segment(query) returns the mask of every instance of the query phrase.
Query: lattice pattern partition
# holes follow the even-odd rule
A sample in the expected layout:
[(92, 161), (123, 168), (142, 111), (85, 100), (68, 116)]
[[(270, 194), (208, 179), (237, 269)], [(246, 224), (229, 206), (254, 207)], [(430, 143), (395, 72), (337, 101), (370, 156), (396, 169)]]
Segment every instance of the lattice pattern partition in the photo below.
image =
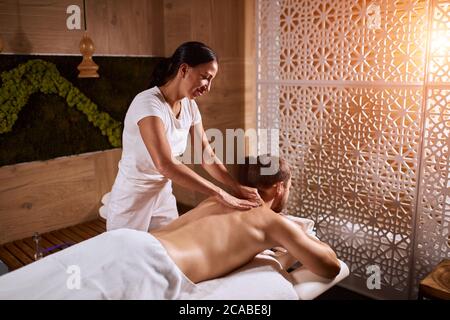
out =
[[(293, 188), (287, 213), (314, 218), (320, 238), (330, 244), (350, 267), (351, 275), (345, 282), (346, 286), (380, 298), (406, 298), (414, 296), (418, 280), (444, 257), (449, 257), (450, 187), (449, 150), (450, 141), (449, 72), (449, 1), (408, 0), (404, 1), (334, 0), (258, 0), (258, 128), (279, 128), (280, 152), (293, 167)], [(366, 285), (368, 265), (380, 266), (382, 289), (369, 291)], [(448, 41), (434, 46), (436, 36)], [(373, 24), (377, 10), (379, 21)]]
[(450, 138), (450, 26), (450, 1), (441, 0), (432, 2), (431, 20), (429, 33), (427, 75), (425, 86), (426, 99), (423, 135), (423, 153), (421, 159), (421, 185), (418, 191), (419, 195), (418, 216), (416, 227), (416, 240), (414, 268), (414, 272), (411, 283), (412, 287), (416, 288), (419, 280), (423, 278), (437, 264), (444, 258), (450, 258)]

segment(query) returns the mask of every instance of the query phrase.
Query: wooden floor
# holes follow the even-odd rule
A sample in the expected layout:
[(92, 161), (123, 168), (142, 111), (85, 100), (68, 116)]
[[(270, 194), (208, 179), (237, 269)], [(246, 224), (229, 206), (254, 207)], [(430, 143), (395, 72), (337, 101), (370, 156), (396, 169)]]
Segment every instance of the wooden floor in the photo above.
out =
[[(41, 234), (40, 245), (41, 250), (44, 252), (44, 256), (51, 254), (64, 249), (69, 246), (80, 242), (105, 232), (106, 228), (106, 221), (99, 217), (98, 219), (74, 226), (46, 233)], [(23, 239), (0, 245), (0, 258), (7, 266), (10, 272), (35, 261), (34, 256), (36, 251), (35, 244), (32, 237)]]

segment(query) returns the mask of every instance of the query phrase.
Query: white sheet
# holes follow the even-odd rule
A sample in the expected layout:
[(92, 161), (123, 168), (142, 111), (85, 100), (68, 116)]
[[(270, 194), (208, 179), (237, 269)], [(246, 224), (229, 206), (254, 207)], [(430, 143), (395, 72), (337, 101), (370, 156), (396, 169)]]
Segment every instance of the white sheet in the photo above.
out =
[[(149, 233), (127, 229), (120, 229), (104, 233), (75, 245), (0, 277), (0, 299), (138, 299), (177, 299), (181, 291), (190, 293), (194, 286), (181, 272), (158, 241)], [(77, 274), (80, 280), (77, 285)]]

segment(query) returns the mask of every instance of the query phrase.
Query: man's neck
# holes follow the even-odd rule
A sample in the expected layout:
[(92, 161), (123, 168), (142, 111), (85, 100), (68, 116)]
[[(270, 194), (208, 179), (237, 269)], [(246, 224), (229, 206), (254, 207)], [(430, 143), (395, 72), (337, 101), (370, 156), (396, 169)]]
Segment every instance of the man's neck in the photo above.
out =
[(273, 200), (274, 202), (274, 197), (272, 197), (266, 194), (261, 194), (260, 192), (260, 195), (262, 199), (267, 207), (272, 208)]

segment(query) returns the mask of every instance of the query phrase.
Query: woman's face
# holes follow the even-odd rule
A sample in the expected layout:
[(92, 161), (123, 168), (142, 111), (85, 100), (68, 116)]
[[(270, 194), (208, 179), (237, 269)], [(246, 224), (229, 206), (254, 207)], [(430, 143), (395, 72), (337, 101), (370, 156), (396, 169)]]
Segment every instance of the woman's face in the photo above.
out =
[(215, 60), (207, 63), (201, 64), (194, 67), (190, 67), (186, 64), (184, 64), (180, 67), (181, 71), (182, 79), (182, 88), (184, 95), (190, 99), (194, 99), (210, 91), (212, 81), (215, 77), (218, 71), (218, 64)]

